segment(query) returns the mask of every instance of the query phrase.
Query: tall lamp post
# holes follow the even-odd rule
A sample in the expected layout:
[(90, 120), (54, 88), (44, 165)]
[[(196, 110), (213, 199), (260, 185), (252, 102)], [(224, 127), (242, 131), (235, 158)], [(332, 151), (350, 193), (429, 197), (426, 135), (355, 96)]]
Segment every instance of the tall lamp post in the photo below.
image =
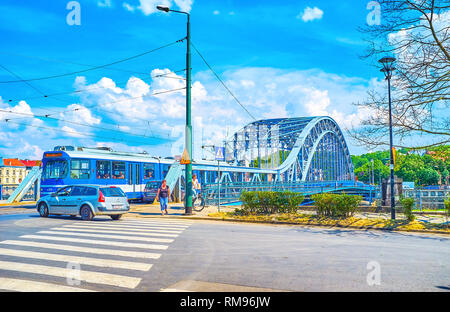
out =
[(185, 179), (186, 183), (185, 194), (185, 214), (188, 215), (192, 214), (192, 146), (192, 135), (191, 112), (191, 64), (190, 41), (190, 14), (186, 12), (174, 10), (164, 6), (157, 6), (157, 9), (166, 13), (171, 12), (186, 14), (187, 18), (187, 34), (186, 38), (187, 42), (186, 65), (186, 121), (185, 140), (185, 144), (189, 157), (191, 161), (185, 165)]
[(396, 59), (392, 57), (384, 57), (378, 61), (384, 66), (381, 70), (385, 75), (386, 79), (388, 82), (388, 89), (389, 111), (389, 125), (390, 147), (390, 179), (391, 201), (391, 219), (395, 219), (395, 209), (394, 176), (394, 166), (393, 143), (392, 124), (391, 89), (391, 85), (390, 80), (391, 82), (392, 72), (396, 69), (392, 66)]

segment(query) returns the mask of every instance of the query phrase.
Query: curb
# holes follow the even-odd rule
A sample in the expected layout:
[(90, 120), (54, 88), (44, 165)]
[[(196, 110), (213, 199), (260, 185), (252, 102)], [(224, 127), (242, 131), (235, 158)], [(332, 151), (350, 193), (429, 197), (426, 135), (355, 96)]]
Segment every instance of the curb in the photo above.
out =
[[(158, 218), (181, 219), (188, 220), (190, 219), (195, 220), (218, 221), (249, 223), (267, 224), (284, 225), (310, 226), (317, 227), (338, 228), (358, 230), (375, 230), (393, 232), (409, 232), (414, 233), (433, 234), (437, 234), (450, 235), (450, 232), (444, 232), (433, 230), (427, 230), (429, 231), (421, 230), (404, 230), (392, 229), (369, 227), (357, 227), (353, 226), (333, 225), (334, 226), (318, 224), (294, 223), (292, 222), (270, 221), (250, 220), (243, 220), (227, 218), (201, 217), (179, 216), (148, 216), (139, 218)], [(136, 218), (136, 216), (133, 217)]]

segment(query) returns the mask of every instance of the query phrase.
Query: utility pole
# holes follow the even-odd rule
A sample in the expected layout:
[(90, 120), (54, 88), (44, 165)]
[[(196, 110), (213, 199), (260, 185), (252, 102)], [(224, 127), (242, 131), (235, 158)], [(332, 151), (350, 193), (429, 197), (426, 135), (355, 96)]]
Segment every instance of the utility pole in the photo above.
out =
[(158, 5), (157, 8), (158, 10), (163, 11), (167, 13), (172, 12), (184, 14), (187, 16), (187, 34), (186, 39), (187, 43), (186, 62), (186, 117), (185, 140), (185, 148), (189, 156), (190, 160), (185, 166), (186, 195), (185, 198), (185, 215), (192, 215), (192, 166), (193, 157), (192, 150), (192, 135), (191, 112), (191, 63), (190, 40), (190, 14), (186, 12), (181, 11), (173, 10), (167, 7)]
[(394, 177), (394, 157), (393, 144), (392, 121), (392, 115), (391, 92), (391, 85), (390, 80), (391, 82), (392, 72), (396, 69), (392, 66), (396, 59), (392, 57), (384, 57), (378, 61), (384, 66), (381, 70), (385, 75), (386, 79), (388, 82), (388, 89), (389, 111), (389, 126), (390, 148), (390, 179), (391, 201), (391, 219), (395, 220), (395, 193), (394, 182), (395, 184)]

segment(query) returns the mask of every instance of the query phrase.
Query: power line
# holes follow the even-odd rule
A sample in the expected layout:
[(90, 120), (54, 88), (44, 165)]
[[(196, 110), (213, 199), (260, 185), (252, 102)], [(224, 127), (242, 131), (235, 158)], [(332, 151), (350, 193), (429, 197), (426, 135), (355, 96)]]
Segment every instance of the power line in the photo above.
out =
[[(6, 119), (1, 122), (10, 123), (11, 123), (24, 126), (37, 128), (55, 131), (56, 132), (61, 132), (70, 134), (78, 136), (90, 137), (106, 139), (112, 141), (126, 142), (130, 142), (138, 144), (151, 145), (158, 145), (157, 143), (153, 143), (151, 144), (148, 142), (143, 142), (126, 139), (118, 139), (105, 136), (96, 135), (87, 133), (84, 133), (76, 131), (71, 131), (53, 128), (51, 127), (40, 126), (22, 123), (15, 122), (8, 119)], [(166, 145), (170, 143), (165, 143), (162, 145)], [(163, 139), (159, 138), (157, 139), (161, 140)]]
[[(108, 102), (102, 103), (103, 105), (108, 104), (113, 104), (141, 98), (144, 98), (153, 96), (163, 94), (180, 91), (186, 89), (186, 87), (182, 87), (182, 88), (175, 89), (157, 92), (147, 95), (132, 97), (124, 99), (111, 102)], [(76, 111), (83, 109), (93, 108), (94, 109), (100, 109), (107, 112), (115, 113), (116, 112), (109, 111), (103, 108), (97, 108), (98, 104), (94, 104), (92, 105), (84, 106), (74, 109), (67, 110), (58, 112), (58, 113), (62, 113)], [(49, 114), (45, 116), (50, 116), (55, 114)], [(137, 118), (135, 119), (139, 119), (141, 118)]]
[[(81, 89), (80, 89), (72, 91), (60, 92), (52, 94), (44, 94), (40, 92), (44, 96), (38, 96), (25, 98), (21, 98), (21, 100), (29, 100), (33, 99), (42, 98), (42, 97), (47, 98), (55, 96), (71, 94), (87, 92), (95, 90), (104, 89), (110, 88), (108, 86), (104, 86), (104, 87), (99, 86), (97, 87)], [(185, 68), (181, 70), (174, 71), (166, 74), (160, 74), (144, 78), (140, 78), (138, 79), (144, 80), (158, 78), (169, 78), (181, 80), (185, 80), (185, 78), (181, 77), (173, 77), (167, 76), (173, 73), (185, 72)], [(117, 82), (117, 84), (128, 83), (129, 79), (128, 80), (119, 82)], [(18, 100), (9, 99), (8, 102), (13, 102)]]
[(254, 119), (255, 121), (257, 120), (249, 111), (237, 98), (232, 92), (226, 85), (219, 76), (208, 63), (205, 59), (192, 42), (191, 41), (191, 45), (194, 49), (211, 71), (224, 87), (230, 94), (239, 105), (246, 111), (248, 115)]
[[(49, 119), (66, 123), (92, 128), (102, 130), (111, 131), (129, 135), (142, 137), (147, 138), (160, 138), (162, 137), (153, 136), (149, 136), (123, 131), (120, 130), (107, 128), (94, 125), (86, 124), (68, 120), (51, 117), (41, 115), (37, 115), (26, 113), (8, 111), (6, 110), (0, 109), (0, 112), (25, 116), (30, 116), (30, 118), (34, 118)], [(12, 119), (7, 119), (8, 121)]]
[(110, 63), (90, 68), (83, 70), (67, 73), (62, 74), (43, 77), (27, 79), (16, 80), (10, 81), (0, 81), (1, 84), (11, 83), (26, 82), (33, 81), (50, 79), (73, 75), (86, 72), (103, 68), (131, 60), (159, 50), (173, 45), (177, 43), (181, 42), (185, 39), (184, 38), (173, 42), (154, 49), (123, 59)]
[[(71, 121), (66, 120), (53, 117), (49, 117), (55, 114), (36, 115), (32, 114), (16, 112), (5, 110), (0, 109), (0, 111), (7, 113), (30, 116), (30, 118), (34, 117), (39, 118), (46, 118), (60, 121), (79, 125), (94, 128), (105, 130), (121, 132), (122, 133), (132, 135), (142, 136), (142, 135), (130, 133), (125, 133), (127, 132), (117, 130), (104, 128), (96, 126), (85, 124), (78, 123)], [(102, 103), (105, 104), (111, 104), (130, 100), (131, 99), (143, 98), (167, 93), (180, 91), (186, 89), (185, 87), (181, 88), (152, 93), (152, 94), (131, 98), (129, 98), (112, 102)], [(56, 113), (60, 113), (76, 111), (83, 109), (88, 109), (90, 106), (83, 106), (78, 108), (59, 112)], [(139, 118), (135, 118), (141, 120), (148, 122), (149, 121)], [(102, 108), (102, 111), (109, 111)], [(144, 136), (144, 137), (152, 138), (148, 136)], [(98, 106), (95, 104), (91, 106)], [(115, 113), (110, 111), (108, 112)]]

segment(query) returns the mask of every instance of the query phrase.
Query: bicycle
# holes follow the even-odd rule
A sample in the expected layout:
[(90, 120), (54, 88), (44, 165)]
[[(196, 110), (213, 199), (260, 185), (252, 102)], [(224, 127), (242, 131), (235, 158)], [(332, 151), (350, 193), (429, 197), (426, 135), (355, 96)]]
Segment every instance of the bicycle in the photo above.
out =
[(193, 196), (193, 203), (192, 201), (193, 206), (193, 210), (197, 212), (198, 212), (202, 211), (205, 207), (205, 201), (201, 193), (199, 192), (197, 192), (196, 196)]

